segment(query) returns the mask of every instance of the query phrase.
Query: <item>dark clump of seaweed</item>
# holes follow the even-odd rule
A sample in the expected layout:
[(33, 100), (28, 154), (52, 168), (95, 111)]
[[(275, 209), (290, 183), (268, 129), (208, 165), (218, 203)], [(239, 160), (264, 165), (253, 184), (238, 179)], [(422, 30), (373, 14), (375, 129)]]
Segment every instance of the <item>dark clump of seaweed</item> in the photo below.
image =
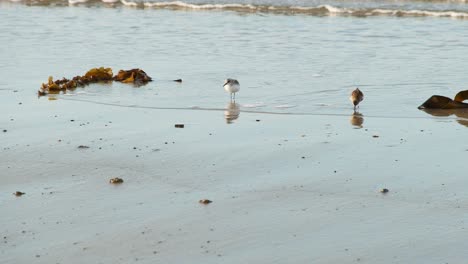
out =
[(133, 69), (129, 70), (120, 70), (117, 75), (112, 78), (116, 81), (118, 81), (124, 83), (132, 83), (138, 86), (144, 85), (153, 80), (152, 79), (152, 78), (147, 75), (143, 70), (139, 69)]
[(83, 87), (92, 83), (105, 82), (113, 81), (113, 80), (125, 83), (132, 83), (138, 86), (144, 85), (152, 80), (144, 71), (140, 69), (124, 70), (120, 70), (118, 74), (114, 76), (111, 68), (99, 67), (101, 68), (93, 68), (88, 71), (85, 75), (81, 76), (76, 76), (71, 79), (64, 78), (54, 81), (52, 76), (49, 76), (47, 83), (43, 83), (38, 91), (38, 96), (44, 96), (48, 94), (58, 94), (61, 92), (65, 92), (68, 90), (72, 90), (78, 87)]

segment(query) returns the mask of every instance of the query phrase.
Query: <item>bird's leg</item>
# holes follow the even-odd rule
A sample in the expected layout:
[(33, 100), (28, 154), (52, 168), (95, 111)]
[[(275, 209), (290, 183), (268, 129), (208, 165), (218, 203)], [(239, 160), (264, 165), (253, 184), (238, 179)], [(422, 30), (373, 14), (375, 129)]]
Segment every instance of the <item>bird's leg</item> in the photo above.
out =
[(233, 93), (234, 103), (235, 101), (235, 97), (236, 93)]

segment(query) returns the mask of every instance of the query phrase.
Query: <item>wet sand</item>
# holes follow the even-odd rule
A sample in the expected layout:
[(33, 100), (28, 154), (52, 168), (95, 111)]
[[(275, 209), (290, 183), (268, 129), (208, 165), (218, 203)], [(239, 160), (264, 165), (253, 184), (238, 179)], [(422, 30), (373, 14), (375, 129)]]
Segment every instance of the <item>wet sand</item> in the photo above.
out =
[[(21, 105), (16, 99), (6, 103), (3, 108), (9, 121), (2, 121), (2, 152), (0, 194), (2, 212), (0, 253), (0, 263), (338, 263), (461, 263), (468, 258), (466, 251), (466, 213), (468, 196), (464, 188), (468, 183), (462, 164), (466, 163), (468, 145), (457, 143), (467, 129), (451, 119), (418, 118), (412, 119), (367, 117), (363, 114), (360, 127), (351, 116), (278, 115), (242, 112), (232, 124), (227, 124), (224, 111), (140, 109), (65, 100), (52, 101), (29, 99), (20, 92), (19, 99), (25, 99)], [(109, 178), (122, 177), (125, 183), (118, 185), (109, 184)], [(205, 205), (199, 203), (199, 199), (211, 199), (213, 203)], [(13, 196), (14, 191), (26, 192), (22, 197)], [(387, 195), (380, 193), (381, 188), (389, 188)], [(175, 128), (174, 124), (185, 124), (185, 128)]]

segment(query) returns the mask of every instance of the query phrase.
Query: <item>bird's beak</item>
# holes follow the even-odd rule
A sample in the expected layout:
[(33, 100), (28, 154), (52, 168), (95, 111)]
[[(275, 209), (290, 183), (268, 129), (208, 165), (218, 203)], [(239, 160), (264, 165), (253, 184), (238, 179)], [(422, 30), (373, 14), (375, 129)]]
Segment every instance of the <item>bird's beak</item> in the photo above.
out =
[(227, 80), (223, 85), (223, 88), (228, 82)]

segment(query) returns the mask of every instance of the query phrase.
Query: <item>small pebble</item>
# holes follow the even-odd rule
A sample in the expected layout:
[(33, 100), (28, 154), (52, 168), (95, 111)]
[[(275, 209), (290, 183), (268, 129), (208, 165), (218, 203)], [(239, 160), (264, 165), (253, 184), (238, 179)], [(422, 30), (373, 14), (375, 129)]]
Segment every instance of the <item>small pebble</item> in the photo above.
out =
[(212, 203), (212, 201), (207, 199), (203, 199), (198, 201), (200, 202), (199, 203), (203, 204), (207, 204)]
[(175, 127), (178, 128), (184, 128), (184, 124), (175, 124)]
[(14, 195), (19, 197), (20, 196), (24, 195), (25, 193), (20, 191), (16, 191), (14, 194)]

